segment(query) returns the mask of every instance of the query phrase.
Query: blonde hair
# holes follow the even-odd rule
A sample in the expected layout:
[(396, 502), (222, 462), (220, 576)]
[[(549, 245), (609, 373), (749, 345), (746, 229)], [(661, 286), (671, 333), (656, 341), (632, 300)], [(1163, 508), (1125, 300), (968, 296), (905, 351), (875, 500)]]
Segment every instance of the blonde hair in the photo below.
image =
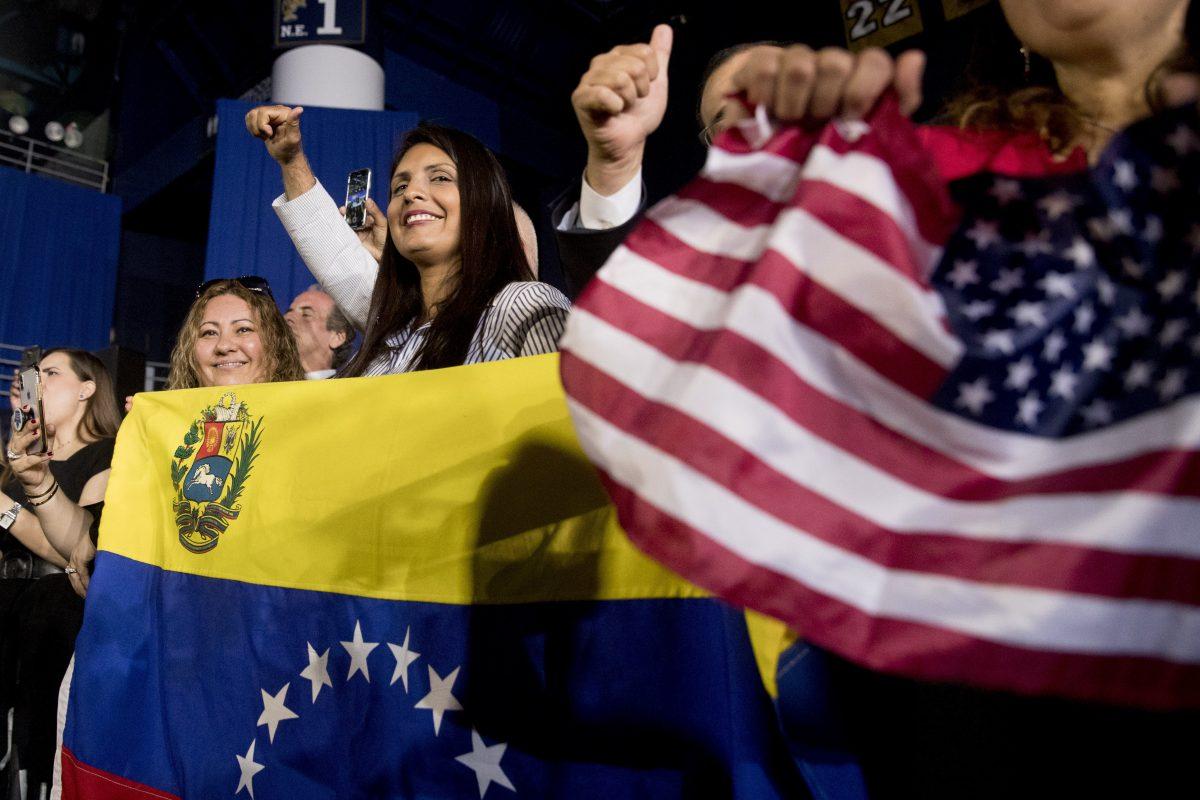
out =
[(294, 339), (282, 315), (270, 296), (262, 292), (251, 291), (235, 280), (222, 280), (206, 288), (191, 306), (180, 329), (170, 360), (171, 367), (166, 389), (196, 388), (204, 385), (201, 379), (195, 348), (206, 307), (217, 296), (230, 295), (244, 300), (250, 308), (262, 342), (265, 361), (261, 382), (277, 382), (303, 379), (304, 374)]

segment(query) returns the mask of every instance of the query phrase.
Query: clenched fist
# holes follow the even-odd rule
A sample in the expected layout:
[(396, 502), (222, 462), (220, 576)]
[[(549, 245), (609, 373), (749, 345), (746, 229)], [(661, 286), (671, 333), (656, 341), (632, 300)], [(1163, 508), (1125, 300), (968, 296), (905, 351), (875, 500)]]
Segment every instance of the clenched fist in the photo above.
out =
[(245, 118), (246, 129), (254, 136), (264, 141), (271, 157), (282, 166), (287, 166), (298, 156), (302, 154), (300, 124), (300, 117), (303, 112), (303, 107), (290, 108), (280, 105), (257, 107), (248, 112)]

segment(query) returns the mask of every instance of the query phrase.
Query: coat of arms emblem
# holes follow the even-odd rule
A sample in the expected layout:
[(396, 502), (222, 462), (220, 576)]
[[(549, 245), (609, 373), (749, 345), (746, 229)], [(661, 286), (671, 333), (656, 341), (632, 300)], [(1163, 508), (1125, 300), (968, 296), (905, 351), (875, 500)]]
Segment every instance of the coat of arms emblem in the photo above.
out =
[(182, 445), (175, 449), (172, 464), (172, 480), (176, 491), (173, 507), (181, 544), (192, 553), (204, 553), (216, 547), (220, 536), (241, 512), (240, 499), (257, 453), (261, 437), (261, 420), (251, 420), (246, 404), (238, 401), (234, 393), (228, 392), (215, 405), (204, 408), (185, 434)]

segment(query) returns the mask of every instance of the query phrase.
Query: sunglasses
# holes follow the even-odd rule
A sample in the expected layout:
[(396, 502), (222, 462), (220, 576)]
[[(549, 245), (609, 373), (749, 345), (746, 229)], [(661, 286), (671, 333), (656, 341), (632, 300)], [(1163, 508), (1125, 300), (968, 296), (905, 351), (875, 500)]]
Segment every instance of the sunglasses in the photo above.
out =
[(273, 294), (267, 280), (260, 276), (249, 275), (233, 278), (218, 278), (207, 281), (198, 286), (195, 293), (197, 299), (209, 288), (224, 281), (232, 281), (240, 285), (247, 290), (263, 294), (274, 300)]

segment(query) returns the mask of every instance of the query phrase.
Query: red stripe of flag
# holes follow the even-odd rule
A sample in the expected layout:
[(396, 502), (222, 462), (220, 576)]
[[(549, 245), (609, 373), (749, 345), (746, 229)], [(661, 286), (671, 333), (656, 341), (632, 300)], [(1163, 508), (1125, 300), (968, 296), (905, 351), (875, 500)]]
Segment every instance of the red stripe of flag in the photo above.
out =
[[(691, 251), (681, 242), (673, 248), (670, 233), (647, 220), (645, 235), (627, 244), (630, 250), (640, 255), (652, 251), (655, 263), (667, 270), (723, 291), (729, 291), (740, 286), (754, 285), (770, 293), (794, 320), (836, 342), (891, 382), (920, 397), (930, 397), (941, 385), (947, 373), (941, 366), (904, 342), (870, 316), (795, 268), (787, 258), (770, 250), (755, 264)], [(628, 314), (621, 314), (622, 304), (633, 298), (623, 293), (615, 299), (611, 292), (620, 292), (602, 280), (592, 280), (581, 301), (582, 306), (605, 318), (618, 316), (636, 326), (637, 321)], [(657, 335), (638, 336), (650, 343), (656, 343)], [(693, 333), (680, 331), (689, 337)]]
[[(563, 380), (573, 387), (572, 398), (619, 429), (679, 461), (791, 527), (890, 569), (922, 572), (982, 582), (1120, 598), (1132, 597), (1192, 604), (1200, 603), (1200, 560), (1130, 554), (1056, 543), (999, 541), (968, 538), (936, 530), (896, 533), (784, 476), (753, 453), (681, 411), (643, 397), (596, 368), (570, 354), (562, 354)], [(826, 470), (837, 472), (838, 463), (829, 463)], [(875, 501), (863, 497), (864, 505)]]
[[(1028, 495), (1130, 491), (1175, 496), (1200, 497), (1200, 454), (1187, 450), (1155, 451), (1127, 459), (1084, 466), (1022, 479), (1005, 480), (988, 474), (906, 436), (865, 413), (837, 401), (803, 381), (789, 365), (755, 343), (728, 330), (702, 331), (663, 313), (599, 279), (591, 283), (586, 309), (615, 327), (639, 339), (675, 361), (706, 365), (761, 397), (797, 423), (840, 448), (918, 488), (952, 500), (988, 502)], [(919, 370), (907, 375), (904, 352), (897, 352), (883, 365), (885, 377), (918, 378)], [(571, 397), (584, 389), (584, 384), (563, 380)], [(865, 336), (870, 330), (864, 326), (853, 329), (854, 335)], [(924, 380), (937, 380), (932, 374)]]
[(93, 767), (81, 761), (67, 748), (63, 746), (61, 762), (62, 800), (147, 800), (151, 798), (158, 800), (181, 800), (178, 796), (154, 788)]
[(632, 540), (652, 557), (729, 600), (789, 622), (806, 639), (872, 669), (928, 680), (962, 683), (1029, 694), (1055, 693), (1066, 697), (1164, 709), (1200, 706), (1200, 665), (1182, 665), (1151, 658), (1060, 653), (1014, 647), (974, 638), (933, 626), (873, 616), (810, 589), (767, 568), (750, 563), (684, 523), (645, 502), (628, 489), (602, 473), (602, 479)]

